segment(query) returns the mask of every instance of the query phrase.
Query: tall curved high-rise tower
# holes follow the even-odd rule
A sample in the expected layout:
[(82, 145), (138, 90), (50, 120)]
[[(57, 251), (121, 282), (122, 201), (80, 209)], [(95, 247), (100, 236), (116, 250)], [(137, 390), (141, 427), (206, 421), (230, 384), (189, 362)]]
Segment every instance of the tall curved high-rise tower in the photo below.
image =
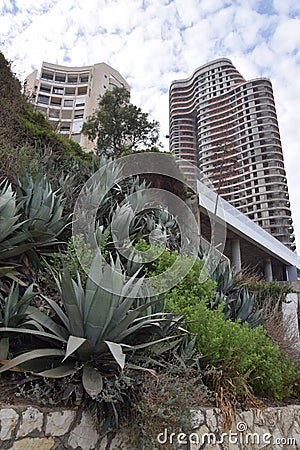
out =
[(204, 65), (197, 69), (192, 76), (186, 79), (172, 82), (170, 89), (170, 150), (182, 160), (180, 164), (187, 177), (192, 176), (184, 162), (188, 161), (198, 166), (213, 184), (215, 190), (227, 201), (291, 249), (295, 250), (290, 204), (281, 143), (271, 82), (265, 78), (259, 78), (248, 81), (243, 78), (229, 59), (222, 58)]

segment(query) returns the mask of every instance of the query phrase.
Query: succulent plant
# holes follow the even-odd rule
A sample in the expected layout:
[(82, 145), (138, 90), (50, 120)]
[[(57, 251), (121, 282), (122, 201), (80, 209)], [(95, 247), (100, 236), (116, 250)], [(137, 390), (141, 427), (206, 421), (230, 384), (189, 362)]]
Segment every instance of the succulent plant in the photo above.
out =
[[(7, 296), (0, 292), (0, 327), (21, 327), (26, 325), (30, 325), (26, 312), (30, 302), (36, 294), (33, 290), (33, 285), (29, 286), (20, 298), (19, 284), (13, 283), (11, 287)], [(9, 350), (9, 336), (0, 338), (0, 359), (4, 359), (7, 357)]]
[(257, 326), (263, 323), (262, 316), (263, 309), (254, 310), (255, 293), (250, 293), (247, 287), (238, 284), (238, 274), (234, 272), (228, 264), (221, 262), (218, 265), (212, 277), (217, 283), (216, 291), (216, 295), (213, 301), (209, 305), (211, 309), (214, 309), (224, 302), (224, 309), (225, 319), (229, 319), (235, 321), (247, 322), (250, 328)]
[(30, 233), (30, 239), (35, 242), (37, 246), (46, 246), (53, 245), (57, 237), (61, 234), (65, 227), (68, 219), (64, 214), (64, 208), (65, 200), (63, 195), (53, 190), (51, 185), (46, 176), (41, 174), (34, 180), (26, 174), (22, 174), (22, 178), (18, 179), (17, 192), (18, 198), (21, 200), (22, 208), (21, 207), (23, 221), (22, 228)]
[[(29, 261), (27, 260), (38, 262), (40, 253), (46, 248), (49, 248), (58, 243), (58, 238), (66, 226), (68, 218), (64, 213), (64, 200), (62, 194), (53, 191), (50, 184), (45, 176), (41, 175), (33, 182), (32, 178), (25, 174), (22, 179), (18, 181), (18, 185), (15, 192), (11, 184), (4, 180), (0, 185), (0, 278), (4, 276), (20, 282), (20, 271), (28, 272)], [(24, 261), (26, 266), (24, 271)]]
[(61, 295), (62, 308), (51, 299), (46, 299), (56, 314), (56, 319), (51, 318), (35, 307), (29, 306), (26, 311), (29, 325), (22, 328), (6, 327), (0, 328), (0, 333), (11, 333), (16, 332), (34, 336), (48, 341), (48, 348), (34, 348), (6, 362), (0, 370), (0, 373), (18, 366), (20, 370), (31, 371), (40, 376), (58, 378), (81, 372), (83, 386), (90, 397), (95, 398), (101, 393), (104, 378), (118, 374), (124, 369), (126, 362), (134, 363), (136, 355), (153, 350), (153, 354), (161, 354), (180, 344), (185, 333), (181, 326), (183, 318), (165, 312), (145, 314), (152, 302), (145, 298), (137, 307), (133, 307), (138, 296), (142, 279), (138, 279), (136, 274), (127, 280), (119, 260), (112, 264), (112, 271), (105, 270), (105, 265), (102, 257), (99, 252), (94, 259), (84, 288), (78, 271), (76, 280), (72, 278), (70, 271), (66, 266), (56, 280)]

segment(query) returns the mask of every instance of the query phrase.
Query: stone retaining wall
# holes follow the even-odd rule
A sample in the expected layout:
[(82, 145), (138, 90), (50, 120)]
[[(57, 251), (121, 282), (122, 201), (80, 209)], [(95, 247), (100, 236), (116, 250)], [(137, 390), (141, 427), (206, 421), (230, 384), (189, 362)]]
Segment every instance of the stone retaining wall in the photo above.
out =
[[(171, 423), (169, 430), (164, 430), (157, 436), (158, 448), (163, 449), (169, 449), (171, 444), (176, 444), (177, 449), (203, 450), (253, 450), (257, 449), (272, 450), (294, 450), (300, 448), (300, 405), (277, 408), (253, 409), (237, 413), (230, 431), (224, 431), (222, 416), (216, 408), (207, 409), (203, 408), (192, 412), (193, 432), (187, 435), (174, 433), (178, 430), (172, 430)], [(120, 436), (115, 437), (109, 445), (107, 438), (101, 438), (90, 416), (85, 411), (67, 409), (53, 410), (34, 407), (24, 407), (8, 406), (0, 408), (0, 448), (4, 450), (10, 449), (17, 450), (81, 450), (122, 450), (127, 449)], [(143, 450), (142, 442), (140, 448), (135, 450)]]

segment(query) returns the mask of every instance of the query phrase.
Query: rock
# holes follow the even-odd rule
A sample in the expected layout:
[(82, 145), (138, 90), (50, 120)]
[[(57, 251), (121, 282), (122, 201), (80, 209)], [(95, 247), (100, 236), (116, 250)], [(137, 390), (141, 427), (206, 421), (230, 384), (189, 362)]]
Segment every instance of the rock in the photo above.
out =
[(205, 418), (204, 413), (200, 410), (192, 410), (190, 411), (191, 417), (191, 421), (193, 429), (194, 428), (198, 428), (205, 422)]
[(60, 436), (64, 435), (68, 432), (71, 425), (74, 420), (76, 414), (75, 411), (66, 410), (64, 411), (54, 412), (48, 413), (47, 418), (45, 436)]
[(13, 445), (9, 450), (51, 450), (53, 447), (55, 442), (53, 438), (27, 438), (16, 441)]
[(22, 417), (20, 426), (17, 434), (17, 438), (27, 436), (35, 430), (42, 432), (43, 422), (43, 413), (42, 413), (37, 409), (32, 407), (28, 407), (22, 414)]
[(16, 426), (18, 422), (19, 417), (15, 410), (11, 408), (6, 408), (8, 409), (4, 409), (0, 410), (0, 439), (1, 441), (8, 440), (11, 438), (12, 433)]
[(92, 422), (90, 415), (84, 412), (83, 411), (81, 421), (70, 433), (68, 444), (71, 448), (75, 449), (79, 448), (83, 450), (88, 450), (95, 449), (97, 442), (99, 438), (99, 435), (95, 427)]

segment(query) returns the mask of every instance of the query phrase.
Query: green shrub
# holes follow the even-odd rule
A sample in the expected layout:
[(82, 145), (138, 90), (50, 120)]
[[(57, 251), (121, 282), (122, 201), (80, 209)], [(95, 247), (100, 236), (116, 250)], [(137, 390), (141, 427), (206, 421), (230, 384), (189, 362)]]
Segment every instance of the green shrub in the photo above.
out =
[[(297, 371), (295, 366), (286, 355), (282, 355), (278, 347), (273, 345), (262, 326), (250, 328), (248, 322), (226, 320), (224, 301), (215, 309), (211, 309), (212, 300), (216, 294), (216, 283), (210, 279), (200, 284), (198, 280), (203, 266), (203, 261), (196, 260), (192, 268), (185, 278), (172, 289), (165, 294), (166, 306), (167, 310), (185, 315), (188, 330), (197, 336), (196, 346), (202, 357), (202, 367), (206, 369), (213, 367), (222, 372), (222, 377), (230, 379), (235, 387), (238, 394), (242, 392), (242, 388), (250, 388), (256, 395), (281, 399), (293, 395), (293, 384), (297, 377)], [(169, 252), (165, 250), (157, 259), (146, 265), (146, 272), (148, 276), (158, 275), (172, 265), (178, 256), (178, 252)], [(143, 240), (136, 245), (139, 250), (147, 250), (149, 247)]]
[(246, 323), (242, 324), (228, 320), (224, 321), (224, 315), (222, 311), (223, 305), (212, 311), (207, 307), (203, 299), (196, 301), (195, 297), (178, 296), (171, 294), (167, 309), (185, 314), (188, 321), (188, 329), (197, 335), (197, 348), (203, 357), (202, 362), (205, 367), (212, 366), (223, 371), (224, 376), (234, 379), (236, 388), (239, 389), (245, 379), (257, 395), (280, 399), (290, 396), (293, 392), (293, 383), (297, 376), (296, 369), (287, 356), (281, 355), (278, 347), (273, 345), (262, 326), (250, 329)]
[[(198, 282), (203, 268), (204, 262), (196, 259), (192, 267), (183, 279), (170, 291), (165, 293), (165, 300), (167, 301), (180, 296), (189, 298), (189, 301), (196, 304), (201, 298), (208, 302), (215, 296), (215, 289), (216, 283), (209, 278), (203, 282)], [(184, 259), (189, 257), (179, 255), (177, 251), (172, 251), (164, 250), (158, 258), (145, 265), (145, 271), (148, 277), (153, 277), (164, 272), (173, 265), (177, 258), (181, 258), (183, 265), (184, 263)], [(144, 251), (148, 250), (150, 246), (142, 239), (136, 246), (136, 249), (140, 251)], [(169, 305), (168, 309), (170, 310), (173, 308)], [(153, 249), (155, 252), (155, 245)]]

